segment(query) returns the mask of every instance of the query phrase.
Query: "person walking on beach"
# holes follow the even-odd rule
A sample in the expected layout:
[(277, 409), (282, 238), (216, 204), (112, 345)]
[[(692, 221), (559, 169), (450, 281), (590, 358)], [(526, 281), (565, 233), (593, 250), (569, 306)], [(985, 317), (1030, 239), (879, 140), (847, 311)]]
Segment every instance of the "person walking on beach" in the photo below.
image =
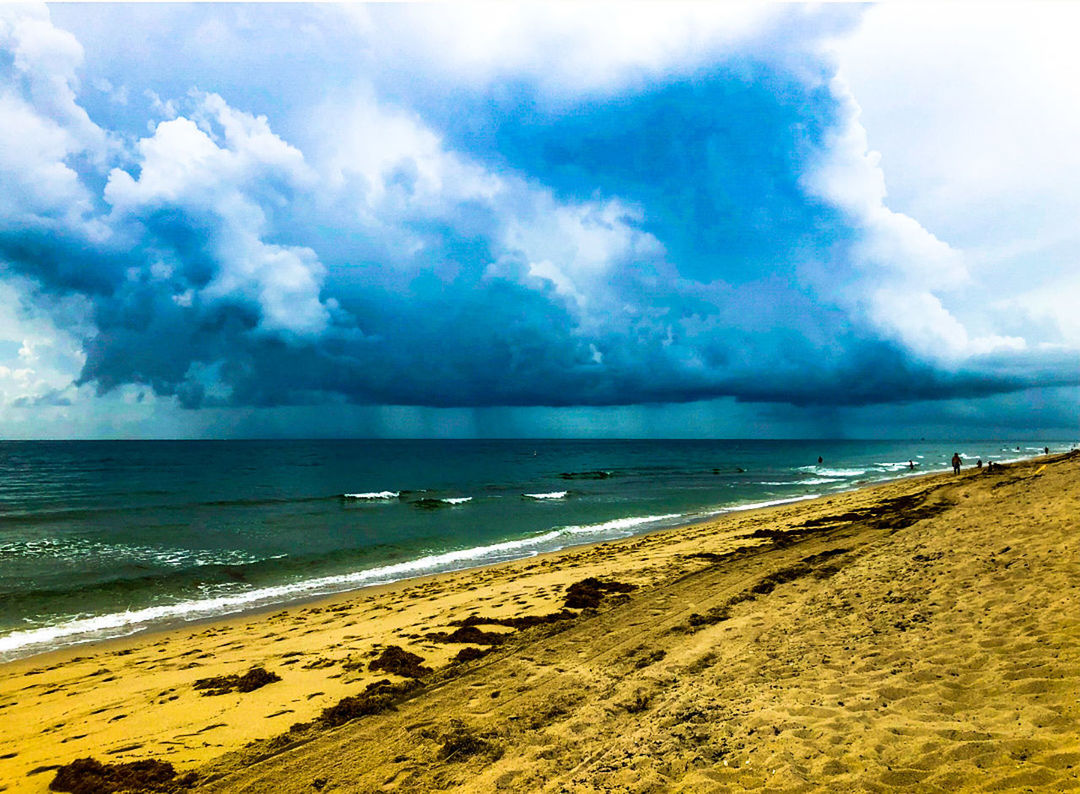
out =
[(962, 460), (958, 453), (954, 453), (951, 460), (953, 469), (955, 474), (959, 474), (962, 463)]

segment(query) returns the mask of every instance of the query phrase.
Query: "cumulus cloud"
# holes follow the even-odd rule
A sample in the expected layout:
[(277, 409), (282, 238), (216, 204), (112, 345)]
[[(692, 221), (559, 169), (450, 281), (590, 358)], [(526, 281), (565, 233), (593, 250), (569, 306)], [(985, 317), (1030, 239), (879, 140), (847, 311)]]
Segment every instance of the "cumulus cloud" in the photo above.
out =
[(105, 153), (106, 137), (76, 102), (77, 71), (84, 54), (75, 36), (52, 26), (42, 8), (6, 6), (0, 10), (0, 50), (7, 56), (0, 68), (0, 163), (0, 177), (5, 188), (0, 193), (0, 223), (20, 229), (29, 226), (39, 230), (76, 223), (93, 208), (91, 196), (81, 183), (71, 161), (79, 156), (99, 162)]
[[(176, 305), (190, 309), (195, 302), (209, 310), (221, 304), (249, 301), (257, 307), (259, 329), (313, 335), (325, 330), (330, 314), (319, 298), (324, 269), (311, 248), (266, 243), (263, 238), (269, 227), (266, 206), (287, 205), (293, 190), (310, 190), (316, 180), (299, 152), (272, 133), (265, 117), (256, 117), (231, 109), (217, 94), (200, 97), (192, 115), (197, 121), (183, 117), (159, 123), (153, 135), (138, 142), (138, 179), (121, 169), (111, 171), (103, 196), (113, 209), (109, 220), (116, 224), (138, 224), (147, 253), (154, 258), (148, 277), (169, 280), (176, 290), (173, 296)], [(190, 262), (191, 240), (178, 241), (175, 234), (196, 229), (201, 233), (197, 251), (209, 261)], [(176, 218), (188, 229), (176, 229)]]
[[(1025, 370), (1030, 350), (1022, 332), (970, 328), (954, 297), (978, 281), (966, 253), (892, 205), (853, 91), (822, 48), (825, 40), (848, 33), (859, 13), (848, 9), (642, 5), (611, 7), (363, 7), (349, 29), (359, 73), (316, 97), (293, 86), (323, 78), (322, 56), (303, 42), (342, 46), (336, 18), (304, 9), (245, 23), (258, 41), (281, 40), (291, 61), (278, 73), (251, 75), (251, 53), (230, 27), (238, 9), (194, 10), (200, 30), (231, 46), (219, 73), (206, 68), (178, 90), (134, 74), (87, 77), (104, 98), (91, 118), (79, 79), (88, 69), (80, 43), (41, 14), (1, 16), (0, 42), (12, 65), (0, 74), (0, 107), (18, 149), (0, 149), (0, 170), (13, 189), (0, 198), (0, 260), (57, 319), (63, 301), (81, 301), (85, 317), (66, 330), (84, 357), (74, 371), (10, 396), (27, 406), (83, 399), (88, 389), (136, 401), (165, 397), (191, 409), (365, 403), (428, 406), (599, 406), (731, 398), (794, 405), (857, 405), (1015, 391), (1030, 386), (1034, 372), (1064, 383), (1058, 358)], [(292, 105), (264, 102), (277, 83)], [(199, 69), (198, 45), (192, 37), (186, 68)], [(303, 14), (303, 26), (284, 25), (288, 14)], [(8, 379), (28, 378), (7, 364)]]
[(855, 232), (846, 252), (856, 272), (844, 293), (854, 309), (861, 310), (878, 329), (922, 357), (952, 365), (966, 358), (1002, 350), (1024, 349), (1024, 339), (999, 335), (971, 336), (961, 321), (946, 308), (936, 291), (961, 289), (973, 281), (962, 252), (943, 242), (912, 217), (888, 208), (885, 176), (880, 166), (881, 154), (869, 148), (866, 130), (860, 120), (861, 110), (844, 79), (836, 77), (830, 87), (842, 111), (838, 125), (827, 135), (822, 153), (802, 178), (809, 191), (844, 211)]
[(0, 417), (11, 418), (13, 409), (42, 405), (61, 406), (70, 404), (73, 379), (77, 376), (85, 358), (81, 348), (80, 328), (85, 330), (88, 307), (83, 300), (75, 298), (57, 302), (35, 293), (33, 285), (21, 279), (0, 279), (0, 362)]
[(961, 253), (970, 278), (962, 287), (942, 296), (954, 315), (977, 337), (1024, 337), (1035, 356), (1040, 344), (1077, 346), (1079, 340), (1059, 306), (1075, 299), (1076, 250), (1080, 240), (1074, 220), (1080, 209), (1080, 194), (1073, 187), (1080, 176), (1080, 154), (1073, 142), (1080, 128), (1080, 57), (1072, 39), (1078, 12), (1076, 6), (996, 4), (974, 14), (959, 5), (935, 9), (884, 5), (868, 9), (857, 34), (834, 41), (838, 71), (858, 101), (861, 124), (873, 141), (889, 183), (889, 206), (921, 221)]
[(712, 52), (745, 40), (764, 29), (781, 14), (778, 10), (758, 4), (705, 5), (696, 3), (666, 4), (645, 2), (632, 4), (594, 3), (579, 8), (547, 4), (515, 4), (468, 3), (430, 8), (408, 8), (387, 13), (375, 7), (355, 7), (360, 27), (372, 32), (392, 31), (383, 41), (407, 48), (405, 61), (422, 62), (437, 59), (439, 66), (457, 73), (460, 78), (476, 80), (527, 75), (538, 77), (549, 90), (590, 91), (611, 89), (626, 81), (699, 66)]

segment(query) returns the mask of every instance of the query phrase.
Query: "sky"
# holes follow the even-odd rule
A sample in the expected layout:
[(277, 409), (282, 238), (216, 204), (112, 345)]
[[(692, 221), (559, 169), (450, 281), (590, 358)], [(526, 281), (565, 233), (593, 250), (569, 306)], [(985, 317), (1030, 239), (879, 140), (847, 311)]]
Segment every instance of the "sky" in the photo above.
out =
[(1076, 4), (640, 4), (77, 4), (0, 6), (0, 438), (421, 437), (1077, 438), (1080, 432), (1080, 55), (1071, 38), (1080, 20)]

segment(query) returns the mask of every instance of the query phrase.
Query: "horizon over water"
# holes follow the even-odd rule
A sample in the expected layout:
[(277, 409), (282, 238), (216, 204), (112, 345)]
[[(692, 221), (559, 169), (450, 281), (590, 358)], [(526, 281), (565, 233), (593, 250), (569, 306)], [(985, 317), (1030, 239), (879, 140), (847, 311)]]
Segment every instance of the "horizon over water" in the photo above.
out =
[(976, 459), (1004, 461), (1073, 448), (1072, 441), (941, 441), (606, 439), (415, 439), (285, 440), (0, 441), (0, 661), (149, 629), (269, 607), (417, 576), (484, 565), (689, 523), (728, 511), (803, 500), (901, 476), (947, 470), (954, 450), (972, 465)]

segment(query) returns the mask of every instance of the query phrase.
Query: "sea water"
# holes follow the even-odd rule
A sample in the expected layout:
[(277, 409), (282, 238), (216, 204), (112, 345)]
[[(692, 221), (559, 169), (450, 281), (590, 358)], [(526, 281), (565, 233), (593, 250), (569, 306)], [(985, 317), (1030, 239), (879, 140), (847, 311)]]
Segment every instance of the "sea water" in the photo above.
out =
[(130, 634), (144, 629), (252, 610), (437, 572), (478, 566), (689, 523), (728, 511), (796, 501), (901, 476), (948, 469), (954, 451), (967, 461), (1003, 461), (1072, 448), (1072, 442), (520, 440), (324, 440), (278, 441), (0, 442), (0, 661), (59, 647)]

